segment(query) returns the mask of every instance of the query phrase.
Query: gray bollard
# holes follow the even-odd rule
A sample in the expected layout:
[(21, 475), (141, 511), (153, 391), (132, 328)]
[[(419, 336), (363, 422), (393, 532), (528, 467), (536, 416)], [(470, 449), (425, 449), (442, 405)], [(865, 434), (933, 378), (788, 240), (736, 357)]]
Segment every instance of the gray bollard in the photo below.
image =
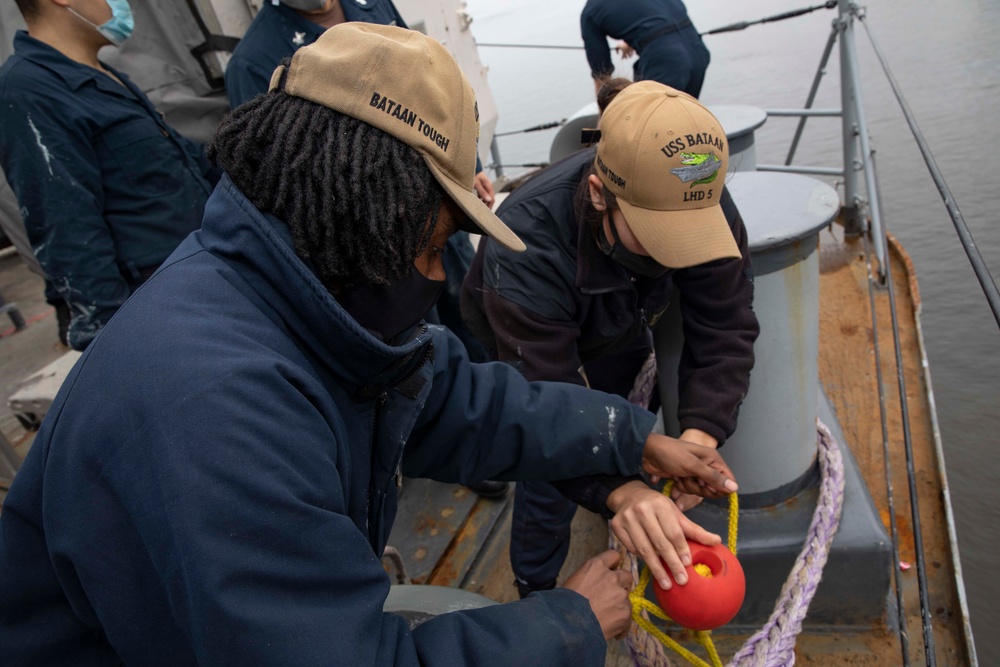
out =
[[(762, 330), (754, 349), (756, 359), (748, 394), (741, 408), (738, 429), (725, 445), (725, 458), (740, 484), (741, 504), (748, 507), (773, 504), (794, 494), (811, 469), (816, 453), (816, 415), (818, 400), (818, 327), (819, 271), (817, 247), (819, 231), (833, 220), (839, 208), (839, 196), (833, 188), (815, 179), (794, 174), (763, 172), (741, 172), (731, 175), (727, 184), (747, 227), (755, 279), (754, 309)], [(670, 308), (655, 330), (655, 338), (666, 434), (677, 435), (677, 367), (683, 342), (678, 308)]]
[[(816, 415), (833, 431), (843, 457), (845, 485), (843, 512), (823, 578), (809, 609), (809, 623), (814, 627), (878, 627), (886, 618), (892, 558), (888, 537), (827, 399), (820, 391), (818, 368), (819, 293), (818, 233), (833, 220), (840, 207), (836, 190), (810, 177), (778, 172), (743, 172), (732, 175), (727, 185), (746, 223), (755, 279), (754, 307), (762, 330), (755, 346), (756, 361), (747, 396), (741, 407), (737, 430), (721, 451), (740, 485), (739, 559), (747, 580), (746, 602), (729, 627), (755, 628), (766, 621), (801, 549), (819, 496)], [(729, 516), (725, 502), (707, 501), (689, 511), (687, 516), (710, 531), (725, 534)], [(658, 341), (668, 333), (657, 329)]]
[(710, 105), (706, 108), (717, 118), (724, 129), (729, 143), (729, 160), (728, 173), (757, 170), (757, 163), (755, 145), (755, 130), (762, 126), (767, 118), (766, 112), (760, 108), (746, 105)]
[(496, 605), (496, 601), (463, 589), (432, 585), (408, 584), (399, 584), (391, 586), (382, 611), (393, 613), (403, 617), (411, 630), (434, 617), (449, 612), (486, 607)]
[[(679, 308), (670, 307), (655, 328), (654, 335), (660, 381), (664, 430), (667, 435), (678, 437), (679, 426), (676, 414), (677, 408), (677, 396), (676, 381), (683, 340), (682, 326)], [(759, 108), (745, 105), (713, 105), (708, 107), (725, 130), (729, 146), (730, 159), (727, 175), (737, 172), (752, 171), (756, 169), (755, 130), (762, 126), (767, 118), (766, 112)], [(676, 296), (673, 305), (677, 304)]]

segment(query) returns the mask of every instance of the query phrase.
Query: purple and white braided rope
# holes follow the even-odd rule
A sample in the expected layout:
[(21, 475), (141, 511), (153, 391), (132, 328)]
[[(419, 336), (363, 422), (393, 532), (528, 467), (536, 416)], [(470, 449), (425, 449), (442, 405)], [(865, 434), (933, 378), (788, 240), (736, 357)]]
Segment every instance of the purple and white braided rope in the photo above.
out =
[(845, 478), (843, 463), (839, 447), (825, 424), (817, 419), (818, 439), (818, 456), (821, 475), (820, 494), (806, 538), (805, 544), (782, 590), (773, 612), (766, 624), (746, 642), (729, 663), (730, 667), (791, 667), (795, 661), (795, 643), (810, 604), (819, 584), (842, 513)]
[[(842, 513), (845, 479), (843, 462), (839, 447), (827, 426), (817, 419), (818, 445), (818, 460), (821, 476), (820, 493), (804, 545), (783, 588), (771, 616), (765, 625), (746, 642), (727, 667), (791, 667), (795, 661), (795, 644), (811, 602), (817, 590)], [(643, 667), (666, 667), (670, 665), (661, 644), (634, 625), (626, 640), (634, 664)], [(655, 356), (651, 354), (638, 374), (635, 385), (629, 396), (631, 402), (646, 408), (656, 379)], [(637, 559), (629, 558), (634, 580), (639, 580)], [(611, 540), (613, 549), (619, 547), (612, 533)]]

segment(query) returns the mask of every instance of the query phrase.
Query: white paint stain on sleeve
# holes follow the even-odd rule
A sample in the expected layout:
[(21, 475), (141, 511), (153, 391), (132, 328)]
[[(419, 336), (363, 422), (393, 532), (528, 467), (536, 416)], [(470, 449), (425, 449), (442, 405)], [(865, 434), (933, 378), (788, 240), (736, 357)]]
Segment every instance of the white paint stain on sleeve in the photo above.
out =
[(610, 443), (614, 443), (616, 434), (615, 431), (618, 414), (617, 409), (612, 406), (606, 406), (606, 409), (608, 417), (608, 431)]
[(40, 149), (45, 160), (50, 176), (54, 176), (51, 165), (51, 155), (47, 147), (43, 142), (41, 134), (33, 122), (30, 115), (29, 115), (27, 119), (30, 127), (35, 136), (36, 142)]

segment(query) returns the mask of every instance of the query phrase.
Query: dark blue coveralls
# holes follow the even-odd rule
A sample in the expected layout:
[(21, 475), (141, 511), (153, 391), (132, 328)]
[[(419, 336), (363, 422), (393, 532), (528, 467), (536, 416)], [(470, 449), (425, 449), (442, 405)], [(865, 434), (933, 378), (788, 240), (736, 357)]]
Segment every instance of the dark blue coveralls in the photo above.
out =
[(639, 57), (633, 66), (634, 81), (653, 80), (683, 91), (695, 97), (699, 95), (711, 55), (688, 17), (685, 6), (681, 0), (630, 0), (624, 3), (617, 0), (588, 0), (581, 14), (581, 30), (587, 57), (594, 79), (612, 75), (613, 69), (607, 37), (625, 41), (636, 50)]
[[(283, 4), (274, 5), (268, 0), (264, 4), (234, 51), (225, 73), (225, 84), (231, 107), (235, 108), (257, 95), (267, 92), (272, 74), (282, 59), (293, 54), (299, 47), (314, 43), (326, 28), (305, 18), (292, 8)], [(472, 360), (482, 362), (488, 359), (479, 342), (466, 328), (460, 315), (459, 298), (462, 282), (470, 266), (474, 252), (466, 232), (458, 232), (450, 237), (446, 245), (444, 260), (447, 277), (445, 288), (437, 305), (426, 317), (429, 322), (444, 324), (454, 331), (466, 346)], [(347, 21), (354, 21), (408, 27), (391, 0), (340, 0)], [(483, 170), (477, 154), (476, 173)]]
[(104, 65), (122, 84), (97, 70), (73, 61), (55, 49), (21, 31), (14, 38), (15, 52), (0, 69), (0, 163), (16, 196), (35, 253), (52, 287), (73, 309), (68, 335), (72, 348), (83, 349), (138, 286), (154, 271), (188, 233), (199, 227), (205, 203), (220, 174), (204, 158), (201, 147), (169, 127), (150, 101), (124, 74)]

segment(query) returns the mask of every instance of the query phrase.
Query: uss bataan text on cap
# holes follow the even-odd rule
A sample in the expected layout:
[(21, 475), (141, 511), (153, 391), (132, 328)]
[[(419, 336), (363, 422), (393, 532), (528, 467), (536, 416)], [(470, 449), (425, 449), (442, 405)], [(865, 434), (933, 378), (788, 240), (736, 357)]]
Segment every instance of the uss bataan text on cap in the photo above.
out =
[[(322, 105), (370, 124), (417, 150), (440, 185), (481, 231), (512, 251), (524, 251), (525, 245), (477, 196), (474, 189), (476, 150), (479, 132), (478, 110), (472, 88), (452, 56), (439, 42), (419, 32), (392, 26), (351, 22), (337, 25), (324, 32), (317, 41), (296, 51), (287, 69), (284, 92)], [(278, 88), (285, 68), (280, 65), (271, 77), (270, 90)]]
[(629, 228), (650, 255), (663, 266), (679, 269), (725, 258), (741, 258), (740, 253), (719, 202), (725, 181), (729, 159), (727, 138), (719, 121), (693, 97), (657, 82), (645, 81), (628, 86), (609, 104), (600, 121), (601, 134), (595, 164), (599, 178), (616, 197)]

